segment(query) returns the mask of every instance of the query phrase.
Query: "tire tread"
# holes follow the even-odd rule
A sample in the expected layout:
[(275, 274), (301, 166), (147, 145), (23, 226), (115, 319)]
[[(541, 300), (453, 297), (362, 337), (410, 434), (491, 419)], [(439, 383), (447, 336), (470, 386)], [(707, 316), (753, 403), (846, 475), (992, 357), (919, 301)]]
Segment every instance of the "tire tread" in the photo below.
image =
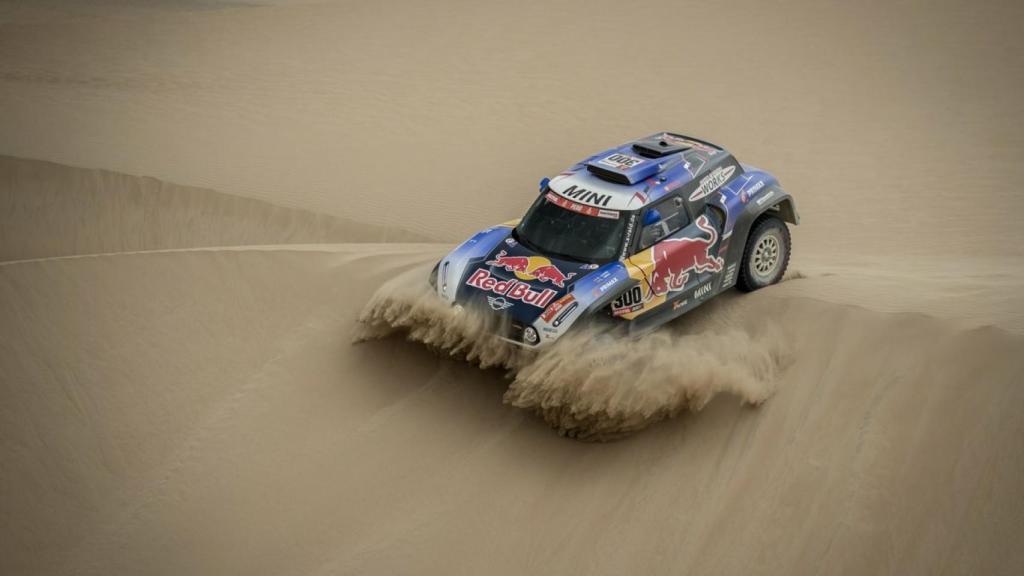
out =
[[(747, 239), (740, 265), (740, 269), (737, 279), (736, 286), (740, 291), (749, 292), (777, 283), (782, 279), (787, 269), (791, 254), (791, 242), (790, 233), (785, 223), (778, 217), (770, 215), (759, 218), (755, 223)], [(768, 228), (777, 228), (781, 230), (783, 239), (782, 257), (783, 259), (780, 271), (774, 280), (766, 284), (759, 283), (749, 272), (749, 260), (756, 242)]]

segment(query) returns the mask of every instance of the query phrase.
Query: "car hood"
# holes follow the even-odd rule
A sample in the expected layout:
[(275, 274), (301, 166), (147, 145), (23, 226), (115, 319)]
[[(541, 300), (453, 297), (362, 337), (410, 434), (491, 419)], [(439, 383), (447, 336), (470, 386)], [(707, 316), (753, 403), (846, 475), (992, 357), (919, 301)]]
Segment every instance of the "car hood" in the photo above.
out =
[(463, 276), (457, 299), (463, 303), (471, 303), (508, 315), (521, 322), (530, 324), (550, 305), (566, 294), (573, 290), (574, 285), (599, 267), (595, 264), (589, 264), (554, 258), (535, 252), (516, 240), (510, 234), (482, 258), (468, 266)]

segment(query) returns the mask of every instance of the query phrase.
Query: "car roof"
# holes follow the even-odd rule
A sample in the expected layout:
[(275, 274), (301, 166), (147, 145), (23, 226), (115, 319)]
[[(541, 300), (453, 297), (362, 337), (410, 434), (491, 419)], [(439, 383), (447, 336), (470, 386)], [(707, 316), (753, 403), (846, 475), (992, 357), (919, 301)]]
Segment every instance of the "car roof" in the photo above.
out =
[(635, 210), (644, 207), (677, 190), (688, 183), (707, 174), (731, 156), (725, 149), (709, 142), (670, 132), (659, 132), (604, 151), (584, 160), (551, 179), (549, 185), (551, 190), (572, 201), (609, 210)]

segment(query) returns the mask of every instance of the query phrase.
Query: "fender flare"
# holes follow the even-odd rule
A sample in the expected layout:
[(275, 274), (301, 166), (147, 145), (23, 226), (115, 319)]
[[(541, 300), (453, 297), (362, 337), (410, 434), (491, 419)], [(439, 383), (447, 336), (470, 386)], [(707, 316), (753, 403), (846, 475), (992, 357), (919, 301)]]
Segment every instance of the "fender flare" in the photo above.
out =
[[(495, 247), (510, 236), (513, 227), (506, 224), (500, 224), (481, 231), (470, 238), (451, 251), (436, 264), (429, 277), (428, 281), (441, 299), (454, 304), (468, 270), (472, 265), (481, 260)], [(445, 286), (453, 286), (452, 292), (446, 292)]]
[(606, 308), (610, 307), (612, 302), (621, 296), (621, 295), (637, 286), (641, 286), (642, 290), (643, 281), (638, 281), (630, 277), (629, 281), (623, 282), (621, 286), (614, 290), (612, 290), (596, 299), (589, 305), (585, 313), (587, 315), (591, 315), (598, 314)]
[[(644, 280), (638, 279), (630, 273), (630, 264), (627, 258), (615, 262), (613, 275), (619, 279), (610, 289), (602, 290), (599, 285), (588, 287), (584, 284), (574, 285), (573, 292), (582, 291), (585, 295), (581, 295), (579, 299), (586, 305), (579, 318), (587, 317), (600, 316), (605, 310), (610, 308), (611, 303), (623, 294), (637, 286), (643, 286)], [(600, 282), (608, 282), (608, 278)]]
[[(725, 257), (727, 267), (735, 270), (741, 263), (746, 244), (749, 234), (757, 220), (768, 214), (776, 215), (785, 222), (794, 225), (799, 225), (800, 218), (794, 199), (777, 184), (773, 184), (764, 192), (756, 197), (760, 199), (769, 198), (763, 205), (758, 205), (756, 199), (748, 203), (745, 210), (738, 216), (731, 234)], [(735, 284), (738, 274), (726, 274), (722, 289), (728, 288)]]
[(795, 200), (789, 195), (783, 192), (783, 197), (773, 204), (758, 214), (759, 215), (769, 210), (777, 210), (782, 220), (793, 225), (799, 225), (800, 219), (796, 206)]

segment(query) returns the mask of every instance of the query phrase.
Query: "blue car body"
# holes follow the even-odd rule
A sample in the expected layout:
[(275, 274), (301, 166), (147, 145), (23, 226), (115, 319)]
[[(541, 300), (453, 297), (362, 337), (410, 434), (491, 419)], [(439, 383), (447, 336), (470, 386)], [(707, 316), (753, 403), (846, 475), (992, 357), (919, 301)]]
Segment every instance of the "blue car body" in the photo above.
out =
[[(454, 249), (436, 265), (430, 280), (440, 298), (453, 305), (477, 307), (508, 320), (500, 336), (522, 345), (541, 347), (552, 343), (584, 317), (598, 317), (622, 324), (630, 331), (651, 329), (690, 310), (737, 283), (737, 268), (743, 259), (747, 236), (757, 220), (768, 214), (795, 225), (799, 222), (794, 202), (770, 173), (738, 162), (726, 149), (702, 140), (668, 132), (660, 132), (595, 154), (556, 176), (542, 181), (540, 195), (524, 219), (484, 229)], [(526, 234), (542, 212), (550, 226), (571, 223), (563, 230)], [(543, 237), (546, 245), (566, 246), (592, 254), (566, 256), (530, 240)], [(608, 238), (586, 237), (606, 231)]]

